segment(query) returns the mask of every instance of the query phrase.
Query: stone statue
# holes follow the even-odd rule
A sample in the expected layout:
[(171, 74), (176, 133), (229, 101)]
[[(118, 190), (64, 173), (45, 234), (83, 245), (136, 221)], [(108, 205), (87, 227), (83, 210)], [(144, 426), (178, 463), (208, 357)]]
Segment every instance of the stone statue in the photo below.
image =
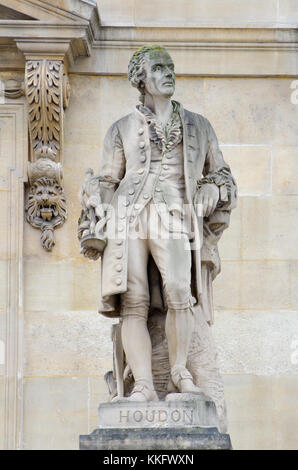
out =
[(133, 54), (128, 67), (129, 81), (140, 91), (140, 103), (132, 113), (122, 118), (111, 126), (105, 138), (98, 178), (89, 172), (81, 194), (86, 196), (79, 224), (79, 233), (83, 254), (92, 259), (101, 258), (100, 312), (109, 317), (119, 317), (121, 322), (113, 327), (114, 355), (114, 371), (105, 375), (113, 400), (123, 397), (133, 402), (148, 402), (162, 399), (170, 393), (197, 394), (204, 392), (214, 400), (223, 430), (225, 426), (225, 408), (222, 382), (216, 362), (216, 352), (212, 340), (210, 326), (213, 322), (212, 282), (221, 269), (217, 245), (224, 229), (228, 227), (231, 210), (236, 206), (237, 189), (229, 167), (224, 160), (214, 131), (208, 120), (201, 115), (185, 110), (180, 103), (171, 100), (175, 87), (174, 63), (165, 48), (155, 45), (142, 47)]

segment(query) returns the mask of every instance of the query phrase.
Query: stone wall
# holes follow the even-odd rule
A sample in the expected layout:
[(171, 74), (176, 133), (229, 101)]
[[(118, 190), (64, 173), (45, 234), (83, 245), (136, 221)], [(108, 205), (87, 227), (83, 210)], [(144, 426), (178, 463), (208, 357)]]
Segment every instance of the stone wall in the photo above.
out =
[(245, 3), (237, 0), (204, 0), (154, 0), (147, 2), (141, 2), (138, 0), (126, 0), (125, 4), (120, 0), (96, 0), (100, 11), (102, 24), (107, 25), (145, 25), (196, 25), (209, 22), (224, 24), (228, 26), (241, 23), (246, 24), (252, 24), (269, 22), (294, 23), (298, 18), (298, 6), (295, 0), (255, 0), (249, 0)]
[[(215, 128), (225, 159), (230, 165), (239, 187), (239, 203), (231, 218), (231, 225), (220, 243), (222, 271), (214, 283), (216, 318), (213, 330), (217, 345), (220, 365), (224, 375), (231, 439), (235, 449), (297, 449), (298, 436), (296, 399), (298, 390), (297, 344), (298, 340), (298, 237), (297, 232), (298, 188), (298, 106), (291, 102), (291, 84), (297, 74), (297, 52), (290, 49), (281, 53), (277, 44), (264, 50), (257, 45), (239, 50), (227, 46), (209, 51), (188, 47), (173, 46), (173, 56), (178, 73), (175, 98), (188, 109), (205, 115)], [(68, 218), (65, 224), (55, 232), (56, 244), (52, 252), (45, 252), (40, 245), (40, 232), (26, 223), (19, 228), (24, 245), (21, 255), (23, 275), (22, 295), (24, 315), (20, 322), (20, 335), (24, 343), (22, 400), (23, 418), (19, 415), (21, 446), (25, 449), (77, 449), (79, 434), (88, 434), (97, 426), (97, 404), (108, 399), (103, 374), (112, 367), (110, 331), (113, 322), (97, 314), (100, 262), (88, 261), (80, 255), (76, 232), (80, 206), (77, 196), (87, 167), (98, 168), (104, 135), (111, 123), (134, 109), (138, 96), (125, 77), (125, 68), (132, 51), (142, 42), (143, 33), (164, 37), (175, 34), (175, 27), (187, 27), (176, 34), (187, 35), (188, 27), (213, 23), (226, 26), (230, 41), (237, 25), (245, 35), (253, 34), (245, 27), (257, 28), (266, 23), (267, 27), (259, 32), (259, 41), (268, 34), (270, 24), (290, 26), (297, 31), (298, 9), (296, 0), (273, 0), (241, 2), (234, 0), (208, 0), (148, 2), (111, 0), (98, 0), (102, 26), (137, 26), (131, 44), (119, 48), (99, 42), (90, 57), (78, 59), (70, 70), (71, 100), (64, 119), (64, 185), (67, 198)], [(3, 296), (7, 291), (9, 250), (7, 244), (1, 257)], [(2, 403), (4, 366), (0, 364), (0, 416), (6, 405)], [(12, 167), (11, 161), (8, 166), (0, 166), (2, 183)], [(18, 178), (26, 160), (19, 152)], [(0, 197), (6, 199), (9, 190), (3, 182)], [(164, 27), (160, 33), (147, 29), (151, 24)], [(7, 241), (7, 232), (1, 229), (1, 244)], [(0, 427), (0, 448), (6, 430)], [(11, 72), (0, 76), (1, 81), (17, 73)], [(0, 307), (0, 314), (7, 312), (5, 301)], [(190, 34), (194, 37), (202, 33), (199, 28)], [(22, 192), (14, 193), (22, 202)], [(214, 35), (225, 33), (212, 29)], [(23, 125), (27, 124), (24, 112)]]

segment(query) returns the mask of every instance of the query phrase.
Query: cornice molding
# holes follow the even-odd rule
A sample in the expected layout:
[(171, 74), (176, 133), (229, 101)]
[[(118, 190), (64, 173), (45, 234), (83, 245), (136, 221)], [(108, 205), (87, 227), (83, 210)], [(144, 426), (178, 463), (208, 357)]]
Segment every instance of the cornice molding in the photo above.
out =
[[(51, 54), (56, 52), (53, 45), (57, 44), (57, 52), (61, 52), (61, 44), (64, 42), (70, 44), (67, 48), (67, 56), (70, 66), (78, 56), (86, 56), (90, 55), (91, 46), (99, 36), (100, 26), (100, 20), (98, 10), (96, 3), (91, 0), (64, 0), (64, 5), (71, 7), (71, 12), (58, 8), (50, 3), (38, 0), (1, 0), (1, 3), (11, 8), (17, 9), (22, 14), (28, 14), (37, 19), (31, 20), (18, 19), (10, 20), (0, 19), (0, 42), (1, 46), (0, 51), (5, 52), (5, 45), (11, 48), (11, 40), (13, 40), (17, 48), (28, 55), (30, 53), (28, 45), (32, 45), (32, 53), (37, 50), (37, 56), (50, 49)], [(6, 59), (1, 67), (13, 68), (13, 57), (11, 63), (8, 64)]]
[(254, 47), (257, 49), (265, 47), (283, 47), (283, 45), (294, 47), (298, 47), (298, 24), (296, 27), (292, 26), (271, 25), (237, 26), (199, 25), (196, 27), (173, 27), (165, 26), (147, 27), (149, 26), (139, 27), (124, 26), (115, 27), (107, 26), (101, 27), (99, 39), (93, 41), (92, 48), (131, 47), (138, 47), (139, 44), (150, 43), (160, 43), (172, 49), (179, 48), (191, 49), (192, 48), (215, 47), (235, 47), (239, 48)]
[[(1, 0), (1, 5), (5, 6), (22, 15), (27, 15), (41, 22), (50, 22), (55, 24), (80, 23), (85, 20), (89, 22), (90, 21), (94, 24), (99, 22), (99, 16), (96, 2), (92, 0), (65, 0), (59, 3), (60, 7), (57, 6), (55, 0)], [(7, 20), (12, 22), (16, 22), (19, 20)], [(62, 2), (64, 6), (62, 9)]]
[(71, 68), (70, 72), (83, 74), (106, 75), (123, 75), (127, 73), (127, 64), (130, 56), (137, 48), (147, 43), (155, 43), (163, 45), (172, 53), (176, 66), (176, 74), (184, 76), (190, 75), (233, 76), (296, 76), (298, 72), (298, 28), (291, 25), (270, 24), (262, 25), (233, 25), (229, 26), (209, 25), (204, 24), (197, 27), (147, 26), (138, 27), (130, 26), (103, 26), (100, 30), (100, 37), (93, 41), (90, 57), (86, 58), (80, 57)]
[[(66, 24), (52, 24), (33, 21), (21, 21), (13, 26), (8, 22), (0, 22), (0, 36), (9, 38), (8, 47), (13, 50), (12, 41), (16, 44), (14, 54), (7, 55), (3, 41), (0, 46), (0, 54), (4, 54), (1, 69), (19, 69), (21, 60), (18, 50), (28, 55), (30, 46), (36, 59), (46, 53), (58, 52), (65, 48), (65, 64), (70, 72), (95, 75), (122, 75), (127, 73), (127, 62), (131, 54), (139, 47), (147, 43), (160, 43), (170, 50), (177, 64), (177, 75), (194, 75), (277, 76), (296, 76), (298, 72), (298, 28), (291, 25), (272, 24), (260, 25), (233, 25), (229, 26), (209, 25), (201, 25), (197, 27), (147, 26), (138, 27), (132, 26), (99, 26), (95, 30), (89, 22)], [(240, 66), (236, 67), (238, 61)]]

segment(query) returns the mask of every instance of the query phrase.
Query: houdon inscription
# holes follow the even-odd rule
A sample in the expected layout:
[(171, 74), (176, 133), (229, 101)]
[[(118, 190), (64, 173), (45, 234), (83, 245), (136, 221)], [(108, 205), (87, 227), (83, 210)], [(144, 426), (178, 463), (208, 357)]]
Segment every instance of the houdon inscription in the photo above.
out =
[[(201, 400), (199, 395), (196, 395), (187, 401), (166, 400), (147, 403), (122, 401), (101, 404), (98, 409), (99, 415), (99, 427), (119, 428), (154, 427), (158, 428), (163, 427), (190, 427), (199, 425), (203, 427), (218, 427), (218, 420), (214, 403), (205, 398)], [(184, 396), (179, 393), (179, 397)]]
[(134, 423), (139, 424), (140, 422), (161, 425), (159, 424), (170, 423), (185, 425), (193, 425), (194, 419), (193, 410), (179, 409), (177, 408), (172, 410), (160, 409), (151, 409), (119, 410), (119, 424), (125, 424)]

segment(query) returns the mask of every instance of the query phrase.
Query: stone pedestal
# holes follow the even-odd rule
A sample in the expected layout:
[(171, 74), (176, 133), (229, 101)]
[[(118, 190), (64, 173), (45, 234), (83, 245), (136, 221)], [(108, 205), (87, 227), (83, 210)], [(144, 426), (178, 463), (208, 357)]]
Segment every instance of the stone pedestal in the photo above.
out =
[(126, 399), (111, 403), (104, 403), (99, 406), (99, 428), (89, 435), (80, 435), (80, 450), (158, 450), (231, 449), (231, 443), (229, 435), (220, 433), (218, 429), (218, 420), (214, 402), (203, 394), (196, 395), (186, 394), (169, 394), (164, 401), (144, 403), (131, 402)]

